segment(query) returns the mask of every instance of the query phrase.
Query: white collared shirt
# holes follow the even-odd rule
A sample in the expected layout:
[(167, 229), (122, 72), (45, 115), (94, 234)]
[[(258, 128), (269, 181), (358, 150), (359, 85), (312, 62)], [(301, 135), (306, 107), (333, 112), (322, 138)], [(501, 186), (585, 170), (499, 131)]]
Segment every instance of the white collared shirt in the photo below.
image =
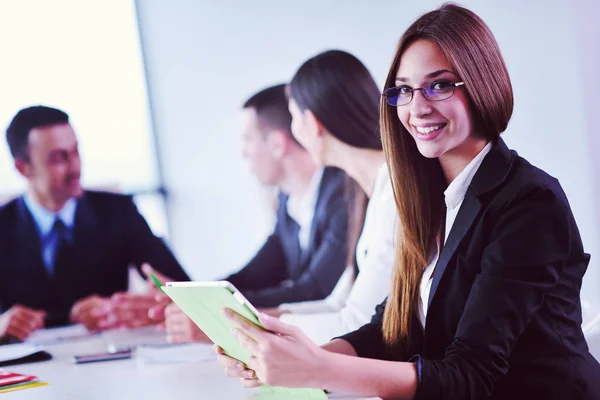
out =
[[(471, 161), (450, 184), (444, 192), (446, 207), (446, 217), (444, 243), (447, 239), (453, 224), (459, 211), (469, 186), (475, 174), (486, 156), (492, 148), (492, 142), (488, 142), (487, 144)], [(438, 247), (435, 256), (431, 258), (430, 262), (424, 272), (420, 284), (419, 318), (423, 328), (425, 328), (429, 297), (432, 283), (432, 277), (440, 252)]]
[(56, 218), (60, 218), (67, 228), (71, 229), (74, 224), (75, 215), (78, 202), (76, 198), (70, 198), (59, 211), (53, 212), (45, 208), (36, 202), (30, 194), (26, 193), (23, 197), (24, 201), (34, 220), (38, 228), (41, 238), (46, 237), (51, 231), (54, 225)]
[(281, 305), (280, 308), (292, 312), (281, 316), (282, 321), (299, 327), (310, 338), (317, 344), (323, 344), (335, 337), (357, 329), (369, 322), (376, 306), (383, 301), (388, 294), (394, 261), (397, 232), (399, 227), (399, 220), (388, 173), (387, 166), (383, 163), (378, 172), (366, 212), (364, 226), (356, 250), (357, 265), (360, 272), (354, 281), (354, 269), (351, 265), (345, 271), (332, 292), (326, 299)]
[(288, 214), (299, 226), (298, 238), (299, 240), (300, 247), (304, 252), (308, 247), (315, 208), (318, 200), (319, 190), (324, 170), (323, 168), (319, 168), (314, 173), (310, 183), (304, 195), (302, 196), (295, 196), (290, 194), (286, 205)]

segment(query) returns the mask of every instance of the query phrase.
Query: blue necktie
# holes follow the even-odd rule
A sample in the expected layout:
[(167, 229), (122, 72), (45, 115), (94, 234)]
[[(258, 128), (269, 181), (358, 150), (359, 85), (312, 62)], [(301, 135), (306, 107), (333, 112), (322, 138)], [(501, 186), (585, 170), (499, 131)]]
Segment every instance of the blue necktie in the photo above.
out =
[(72, 249), (72, 238), (69, 230), (61, 219), (57, 217), (53, 226), (53, 231), (57, 239), (52, 266), (51, 275), (56, 276), (58, 269), (63, 268), (71, 261)]

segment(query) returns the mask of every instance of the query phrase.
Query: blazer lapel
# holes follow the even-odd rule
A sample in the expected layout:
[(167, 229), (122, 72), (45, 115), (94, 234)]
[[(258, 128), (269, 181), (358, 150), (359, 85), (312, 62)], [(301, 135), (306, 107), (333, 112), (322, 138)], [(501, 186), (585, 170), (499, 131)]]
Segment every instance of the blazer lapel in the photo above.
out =
[(428, 301), (428, 306), (431, 305), (440, 282), (449, 263), (461, 242), (474, 222), (482, 207), (479, 196), (493, 189), (505, 180), (512, 166), (513, 158), (517, 154), (508, 149), (502, 138), (498, 137), (493, 145), (493, 147), (483, 161), (479, 169), (474, 176), (446, 241), (434, 270), (433, 279)]
[(302, 250), (300, 246), (299, 235), (298, 237), (300, 226), (286, 211), (286, 217), (285, 226), (286, 234), (281, 237), (287, 242), (284, 246), (286, 247), (289, 258), (289, 263), (288, 272), (291, 276), (296, 277), (300, 270), (300, 266), (302, 262)]
[(73, 237), (75, 250), (75, 260), (92, 259), (95, 255), (91, 254), (92, 249), (98, 248), (97, 240), (102, 240), (98, 236), (98, 231), (99, 223), (98, 218), (92, 207), (88, 198), (84, 194), (78, 201), (73, 231)]
[(316, 232), (316, 227), (317, 223), (316, 222), (320, 220), (318, 213), (319, 209), (317, 205), (314, 212), (313, 219), (310, 230), (311, 229), (309, 237), (308, 245), (306, 251), (301, 252), (301, 263), (304, 264), (305, 262), (313, 252), (315, 246)]
[(41, 250), (41, 244), (40, 235), (37, 226), (22, 197), (18, 201), (18, 222), (15, 248), (21, 247), (23, 251), (18, 251), (18, 260), (14, 268), (22, 268), (29, 273), (24, 274), (31, 277), (31, 282), (45, 282), (48, 278), (48, 274), (42, 259)]
[(330, 179), (332, 171), (330, 168), (325, 168), (319, 185), (319, 190), (312, 220), (309, 238), (307, 250), (303, 252), (302, 259), (302, 263), (304, 263), (306, 258), (313, 253), (313, 249), (315, 246), (316, 235), (318, 222), (322, 219), (321, 216), (323, 207), (326, 202), (326, 195), (325, 193), (328, 187), (327, 183)]
[(429, 306), (431, 304), (438, 286), (448, 264), (455, 252), (458, 246), (465, 236), (472, 225), (481, 208), (481, 203), (472, 191), (468, 190), (459, 211), (439, 258), (434, 270), (433, 279), (428, 301)]

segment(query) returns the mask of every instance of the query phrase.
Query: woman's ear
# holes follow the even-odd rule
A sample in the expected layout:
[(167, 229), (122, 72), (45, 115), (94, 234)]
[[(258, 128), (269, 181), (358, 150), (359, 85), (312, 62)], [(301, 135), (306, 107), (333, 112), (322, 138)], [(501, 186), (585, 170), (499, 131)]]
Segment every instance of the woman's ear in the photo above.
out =
[(308, 129), (312, 137), (310, 152), (313, 159), (317, 164), (323, 165), (325, 162), (327, 154), (328, 142), (329, 133), (323, 125), (310, 110), (305, 110), (305, 118)]
[(318, 139), (322, 138), (325, 130), (322, 124), (316, 117), (313, 112), (308, 109), (304, 111), (304, 115), (307, 127), (314, 136)]

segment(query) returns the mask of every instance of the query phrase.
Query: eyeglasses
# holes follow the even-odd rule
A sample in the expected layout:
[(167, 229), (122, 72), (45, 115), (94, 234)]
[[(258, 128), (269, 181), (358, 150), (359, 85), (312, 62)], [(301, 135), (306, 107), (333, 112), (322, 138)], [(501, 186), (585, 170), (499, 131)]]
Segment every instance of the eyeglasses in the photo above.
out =
[(431, 101), (439, 101), (447, 99), (453, 96), (456, 87), (464, 85), (464, 82), (459, 82), (455, 83), (448, 81), (437, 81), (427, 84), (420, 88), (410, 88), (409, 86), (405, 85), (389, 88), (384, 91), (382, 95), (385, 98), (387, 103), (392, 106), (401, 106), (408, 105), (413, 99), (414, 92), (420, 90), (425, 98)]

